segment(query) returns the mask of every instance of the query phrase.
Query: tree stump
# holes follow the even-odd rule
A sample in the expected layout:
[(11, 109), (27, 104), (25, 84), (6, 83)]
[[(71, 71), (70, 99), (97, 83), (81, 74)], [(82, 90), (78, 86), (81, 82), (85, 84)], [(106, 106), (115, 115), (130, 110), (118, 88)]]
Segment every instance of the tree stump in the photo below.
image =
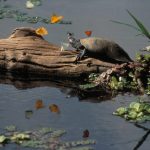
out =
[[(53, 44), (48, 42), (41, 36), (37, 34), (36, 35), (35, 29), (31, 28), (29, 28), (22, 27), (14, 30), (13, 32), (8, 38), (0, 40), (0, 68), (1, 72), (4, 71), (9, 72), (12, 74), (22, 75), (26, 78), (34, 77), (51, 79), (55, 78), (62, 79), (66, 78), (67, 79), (78, 79), (83, 76), (89, 74), (93, 72), (101, 73), (115, 66), (115, 64), (113, 64), (105, 62), (91, 58), (85, 58), (77, 64), (74, 63), (76, 56), (78, 52), (74, 50), (62, 51), (61, 51), (59, 46)], [(92, 65), (86, 65), (90, 63)]]

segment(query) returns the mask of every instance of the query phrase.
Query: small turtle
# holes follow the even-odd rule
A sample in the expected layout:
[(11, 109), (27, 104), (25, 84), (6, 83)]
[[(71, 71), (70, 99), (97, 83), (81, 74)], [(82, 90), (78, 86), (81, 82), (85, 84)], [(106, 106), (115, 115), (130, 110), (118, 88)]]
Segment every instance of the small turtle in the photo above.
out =
[(80, 60), (85, 56), (98, 59), (104, 61), (115, 63), (120, 63), (118, 64), (129, 62), (133, 62), (133, 61), (125, 51), (116, 43), (115, 42), (100, 38), (95, 37), (91, 37), (82, 39), (75, 39), (73, 34), (68, 32), (67, 35), (68, 35), (68, 39), (70, 44), (73, 48), (78, 49), (76, 50), (81, 52), (77, 55), (75, 62), (79, 61)]

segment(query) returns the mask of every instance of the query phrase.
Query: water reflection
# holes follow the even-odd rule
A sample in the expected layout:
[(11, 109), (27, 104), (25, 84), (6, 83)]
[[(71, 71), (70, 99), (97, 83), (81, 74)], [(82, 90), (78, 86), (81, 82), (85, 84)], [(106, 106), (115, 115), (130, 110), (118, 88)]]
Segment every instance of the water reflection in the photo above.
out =
[(0, 84), (7, 84), (12, 85), (18, 89), (23, 90), (23, 89), (27, 89), (39, 87), (53, 87), (58, 89), (63, 93), (65, 93), (66, 97), (67, 98), (74, 97), (78, 97), (79, 101), (80, 101), (99, 102), (112, 99), (112, 98), (117, 95), (112, 95), (112, 93), (107, 92), (103, 89), (102, 88), (100, 92), (100, 89), (88, 90), (83, 90), (79, 89), (79, 85), (83, 83), (80, 82), (67, 80), (57, 80), (51, 81), (43, 78), (43, 79), (32, 78), (32, 79), (27, 78), (23, 78), (16, 76), (11, 75), (13, 74), (7, 73), (1, 73), (0, 78)]
[(143, 144), (147, 139), (150, 133), (150, 129), (138, 124), (135, 124), (135, 126), (144, 130), (145, 131), (147, 132), (141, 137), (141, 138), (138, 142), (133, 149), (134, 150), (138, 150)]

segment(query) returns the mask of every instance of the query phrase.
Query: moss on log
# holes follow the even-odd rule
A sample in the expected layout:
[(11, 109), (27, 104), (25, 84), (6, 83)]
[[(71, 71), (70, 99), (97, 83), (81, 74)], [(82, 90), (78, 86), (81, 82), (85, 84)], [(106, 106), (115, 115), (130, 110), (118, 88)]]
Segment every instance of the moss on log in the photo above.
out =
[[(101, 73), (115, 66), (115, 64), (104, 62), (91, 58), (86, 58), (78, 63), (79, 64), (75, 64), (74, 61), (78, 52), (71, 50), (73, 51), (61, 51), (59, 46), (53, 44), (48, 42), (41, 36), (36, 34), (35, 29), (31, 28), (29, 28), (21, 27), (14, 30), (13, 32), (8, 38), (4, 39), (0, 39), (0, 67), (1, 71), (5, 71), (10, 72), (13, 74), (25, 75), (23, 76), (31, 78), (30, 77), (34, 76), (48, 78), (72, 78), (76, 79), (85, 75), (87, 75), (93, 72)], [(91, 64), (90, 66), (86, 65), (90, 63)]]

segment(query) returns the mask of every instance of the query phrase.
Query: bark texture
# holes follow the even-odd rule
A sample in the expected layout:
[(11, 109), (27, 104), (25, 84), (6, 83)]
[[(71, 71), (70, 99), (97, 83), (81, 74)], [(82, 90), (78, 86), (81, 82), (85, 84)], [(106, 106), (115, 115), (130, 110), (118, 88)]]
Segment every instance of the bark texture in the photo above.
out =
[[(78, 52), (71, 50), (66, 51), (62, 51), (61, 52), (60, 47), (48, 42), (41, 36), (36, 34), (35, 29), (31, 28), (29, 28), (22, 27), (14, 30), (13, 32), (8, 38), (4, 39), (0, 39), (0, 67), (1, 71), (6, 70), (4, 71), (10, 72), (14, 74), (24, 75), (25, 77), (29, 77), (33, 76), (49, 78), (68, 78), (76, 79), (83, 76), (83, 75), (87, 75), (91, 73), (92, 72), (98, 72), (100, 73), (105, 71), (115, 66), (115, 64), (108, 63), (104, 62), (91, 58), (86, 58), (77, 64), (74, 63), (76, 56)], [(90, 63), (92, 65), (86, 65)]]

